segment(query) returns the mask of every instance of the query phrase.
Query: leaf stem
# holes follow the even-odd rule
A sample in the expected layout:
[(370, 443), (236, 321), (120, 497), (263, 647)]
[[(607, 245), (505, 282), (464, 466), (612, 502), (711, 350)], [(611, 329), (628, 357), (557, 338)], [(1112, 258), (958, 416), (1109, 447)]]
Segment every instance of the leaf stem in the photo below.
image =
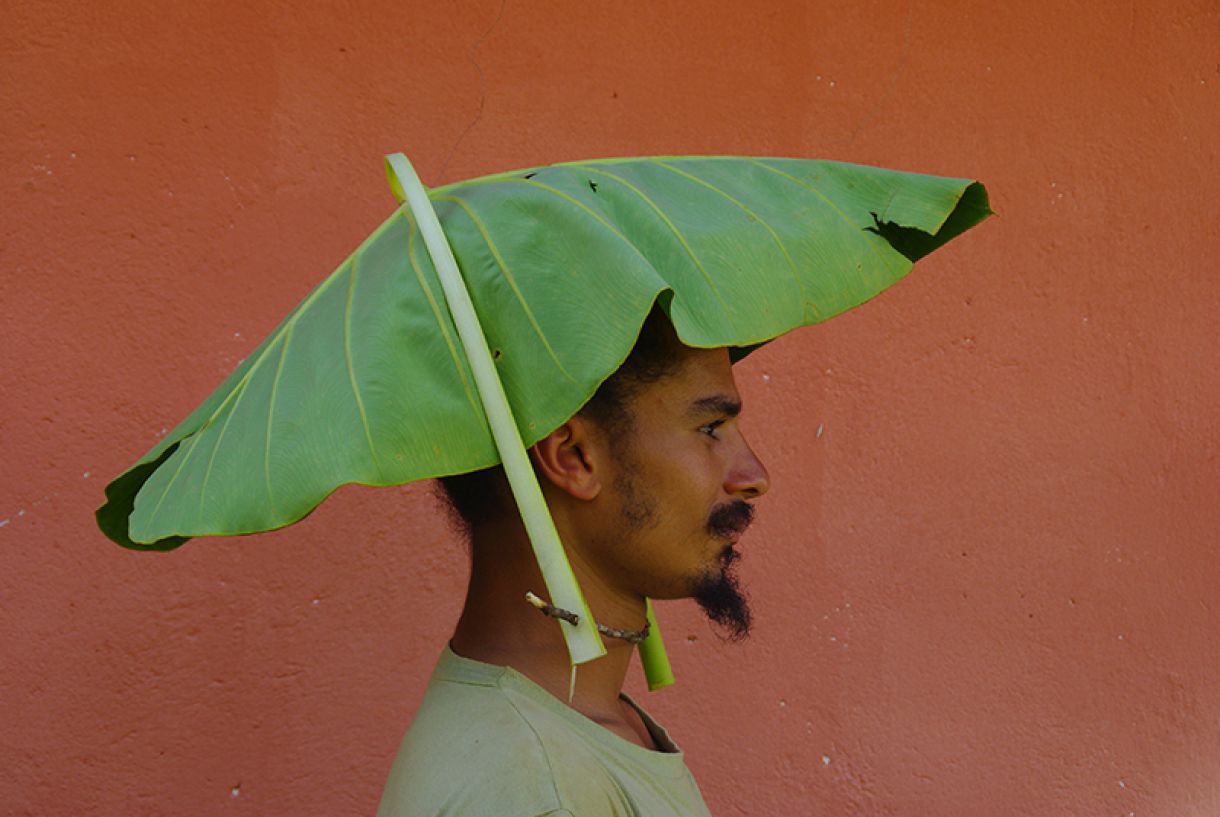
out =
[(396, 197), (410, 205), (443, 288), (444, 294), (473, 374), (478, 392), (511, 489), (518, 506), (549, 596), (557, 607), (578, 612), (579, 623), (561, 622), (561, 628), (573, 666), (603, 656), (606, 650), (595, 628), (594, 619), (578, 586), (532, 468), (476, 313), (449, 244), (423, 185), (408, 159), (401, 153), (386, 156), (387, 178)]
[(646, 603), (646, 615), (648, 635), (639, 646), (639, 654), (649, 689), (653, 691), (672, 685), (675, 680), (655, 615), (652, 600), (648, 599)]

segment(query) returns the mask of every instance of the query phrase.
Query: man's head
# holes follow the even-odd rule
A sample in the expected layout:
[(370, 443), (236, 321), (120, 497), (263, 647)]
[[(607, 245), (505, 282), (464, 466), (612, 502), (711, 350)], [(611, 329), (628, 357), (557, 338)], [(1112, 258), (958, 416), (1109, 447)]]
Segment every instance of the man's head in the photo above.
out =
[[(681, 344), (665, 316), (654, 310), (629, 358), (577, 415), (531, 448), (531, 455), (548, 503), (575, 565), (615, 593), (660, 598), (695, 597), (708, 615), (736, 639), (749, 630), (750, 614), (732, 567), (740, 556), (733, 545), (753, 517), (749, 501), (767, 490), (767, 473), (742, 437), (735, 421), (741, 408), (726, 349), (692, 349)], [(476, 545), (516, 510), (499, 468), (442, 480), (442, 489)]]

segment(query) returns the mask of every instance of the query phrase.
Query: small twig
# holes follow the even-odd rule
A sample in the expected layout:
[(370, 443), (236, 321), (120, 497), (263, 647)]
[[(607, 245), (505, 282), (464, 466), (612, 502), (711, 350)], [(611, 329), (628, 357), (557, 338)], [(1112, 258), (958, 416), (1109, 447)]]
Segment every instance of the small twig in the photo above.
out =
[[(553, 606), (531, 592), (527, 592), (525, 598), (533, 606), (545, 615), (566, 621), (574, 625), (579, 625), (579, 616), (573, 612)], [(609, 627), (601, 624), (596, 624), (596, 629), (605, 636), (620, 639), (636, 644), (641, 643), (647, 636), (651, 625), (646, 620), (644, 628), (637, 630), (629, 630)]]
[(573, 612), (552, 606), (531, 592), (526, 592), (526, 599), (530, 604), (547, 616), (564, 620), (574, 625), (579, 625), (579, 616)]

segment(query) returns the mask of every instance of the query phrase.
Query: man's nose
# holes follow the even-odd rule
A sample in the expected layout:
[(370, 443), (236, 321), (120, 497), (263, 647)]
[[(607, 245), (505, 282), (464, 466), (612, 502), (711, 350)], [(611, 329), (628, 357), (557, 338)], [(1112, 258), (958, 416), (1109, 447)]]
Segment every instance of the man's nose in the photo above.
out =
[(769, 476), (765, 467), (746, 442), (742, 440), (742, 449), (740, 453), (726, 477), (724, 490), (730, 495), (746, 499), (752, 499), (762, 496), (769, 488)]

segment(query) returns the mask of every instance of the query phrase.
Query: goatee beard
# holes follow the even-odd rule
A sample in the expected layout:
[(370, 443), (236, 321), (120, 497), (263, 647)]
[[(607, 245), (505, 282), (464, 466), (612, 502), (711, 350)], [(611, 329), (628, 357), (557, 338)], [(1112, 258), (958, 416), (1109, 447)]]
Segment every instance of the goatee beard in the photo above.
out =
[[(741, 555), (730, 542), (720, 553), (720, 569), (703, 574), (691, 594), (709, 619), (718, 626), (722, 637), (734, 643), (748, 637), (752, 624), (752, 616), (747, 598), (741, 588), (735, 565)], [(750, 524), (753, 518), (753, 508), (745, 502), (739, 500), (715, 509), (709, 518), (707, 528), (712, 536), (727, 538), (741, 534)]]

